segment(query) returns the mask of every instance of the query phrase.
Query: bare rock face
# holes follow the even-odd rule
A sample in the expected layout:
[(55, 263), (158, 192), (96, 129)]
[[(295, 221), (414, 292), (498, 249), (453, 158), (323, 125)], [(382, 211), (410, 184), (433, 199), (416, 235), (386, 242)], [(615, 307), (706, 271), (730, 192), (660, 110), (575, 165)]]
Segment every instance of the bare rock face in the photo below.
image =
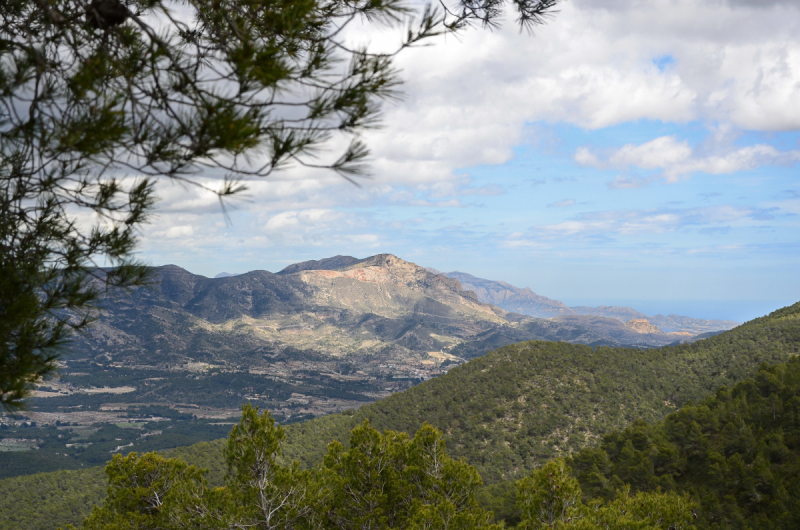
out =
[(348, 267), (345, 273), (360, 274), (366, 274), (366, 272), (359, 273), (354, 271), (365, 271), (369, 270), (382, 273), (395, 280), (398, 284), (422, 290), (432, 290), (440, 292), (441, 294), (450, 293), (473, 300), (477, 302), (477, 296), (471, 291), (465, 291), (460, 282), (456, 279), (431, 272), (420, 266), (397, 257), (391, 254), (382, 254), (368, 258)]
[(473, 292), (464, 290), (457, 280), (432, 273), (415, 264), (401, 259), (391, 254), (381, 254), (339, 266), (340, 262), (321, 260), (315, 264), (329, 264), (327, 268), (311, 269), (305, 267), (298, 273), (288, 274), (314, 287), (313, 295), (320, 304), (338, 306), (389, 317), (405, 314), (416, 313), (446, 317), (485, 320), (501, 323), (507, 320), (507, 312), (497, 307), (479, 301)]
[(634, 331), (638, 333), (649, 334), (659, 334), (663, 333), (661, 329), (653, 325), (646, 319), (632, 319), (625, 323), (625, 327), (626, 326), (630, 328)]

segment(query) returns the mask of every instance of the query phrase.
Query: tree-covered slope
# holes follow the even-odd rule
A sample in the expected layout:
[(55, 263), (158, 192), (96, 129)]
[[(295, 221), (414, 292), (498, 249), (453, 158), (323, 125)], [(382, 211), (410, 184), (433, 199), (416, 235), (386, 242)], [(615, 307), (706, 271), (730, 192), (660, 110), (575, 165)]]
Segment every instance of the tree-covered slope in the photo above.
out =
[[(800, 303), (711, 338), (691, 344), (649, 350), (602, 348), (551, 342), (528, 342), (507, 346), (451, 370), (448, 374), (354, 411), (328, 416), (288, 426), (284, 455), (308, 465), (318, 463), (331, 439), (346, 440), (350, 429), (367, 418), (378, 428), (415, 432), (425, 420), (446, 433), (449, 453), (475, 466), (488, 484), (518, 478), (549, 458), (599, 443), (603, 436), (636, 420), (657, 421), (691, 400), (699, 400), (724, 385), (731, 386), (753, 375), (760, 363), (781, 363), (800, 352)], [(0, 522), (11, 511), (39, 514), (34, 501), (17, 493), (47, 474), (13, 479), (18, 482), (0, 481)], [(210, 453), (221, 452), (221, 443), (208, 443), (187, 458), (190, 462), (220, 462)], [(78, 488), (82, 477), (91, 482), (89, 470), (62, 473)], [(41, 490), (51, 503), (58, 503), (58, 497)], [(33, 523), (28, 528), (46, 528)]]
[(329, 439), (343, 439), (351, 427), (369, 418), (376, 427), (415, 432), (425, 420), (447, 434), (449, 451), (475, 465), (488, 482), (515, 478), (550, 457), (574, 451), (601, 439), (603, 435), (640, 418), (650, 422), (662, 418), (689, 400), (699, 400), (723, 385), (730, 386), (752, 375), (761, 362), (780, 363), (800, 352), (800, 303), (697, 343), (647, 350), (616, 348), (598, 348), (554, 342), (526, 342), (507, 346), (451, 370), (448, 374), (349, 413), (330, 416), (291, 426), (285, 455), (313, 464)]
[(572, 466), (586, 496), (592, 498), (610, 498), (622, 484), (630, 484), (633, 490), (644, 491), (666, 490), (690, 493), (700, 504), (697, 511), (699, 528), (764, 529), (800, 528), (800, 388), (800, 358), (793, 358), (786, 364), (762, 365), (755, 377), (742, 381), (732, 388), (722, 387), (711, 397), (696, 405), (688, 404), (662, 421), (652, 424), (638, 420), (624, 430), (607, 434), (599, 448), (587, 448), (574, 455)]

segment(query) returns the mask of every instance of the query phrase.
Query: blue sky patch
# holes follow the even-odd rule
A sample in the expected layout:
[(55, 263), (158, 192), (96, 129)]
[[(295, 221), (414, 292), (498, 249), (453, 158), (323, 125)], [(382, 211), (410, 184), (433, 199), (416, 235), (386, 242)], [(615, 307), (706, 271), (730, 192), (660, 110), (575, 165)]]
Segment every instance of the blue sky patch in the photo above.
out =
[(675, 60), (673, 56), (669, 55), (663, 55), (653, 59), (653, 63), (659, 70), (663, 72), (669, 67), (675, 64)]

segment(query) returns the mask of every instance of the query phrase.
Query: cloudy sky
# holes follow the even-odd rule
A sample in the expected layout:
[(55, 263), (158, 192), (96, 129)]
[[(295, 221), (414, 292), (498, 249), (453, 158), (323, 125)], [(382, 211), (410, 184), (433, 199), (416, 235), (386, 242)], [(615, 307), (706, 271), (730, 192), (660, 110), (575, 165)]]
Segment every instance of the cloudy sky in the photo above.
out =
[[(274, 272), (293, 262), (342, 254), (360, 257), (389, 252), (424, 266), (505, 281), (572, 304), (626, 304), (650, 314), (674, 312), (693, 316), (748, 319), (800, 299), (800, 3), (790, 0), (572, 0), (536, 35), (521, 34), (510, 18), (499, 31), (473, 30), (406, 53), (397, 60), (405, 81), (403, 101), (385, 106), (383, 129), (365, 136), (373, 151), (372, 177), (356, 187), (331, 174), (290, 169), (269, 180), (251, 183), (247, 198), (232, 201), (228, 224), (213, 197), (174, 185), (162, 185), (157, 218), (145, 231), (140, 255), (153, 265), (173, 263), (203, 275), (264, 269)], [(371, 31), (351, 37), (379, 43), (396, 35)]]

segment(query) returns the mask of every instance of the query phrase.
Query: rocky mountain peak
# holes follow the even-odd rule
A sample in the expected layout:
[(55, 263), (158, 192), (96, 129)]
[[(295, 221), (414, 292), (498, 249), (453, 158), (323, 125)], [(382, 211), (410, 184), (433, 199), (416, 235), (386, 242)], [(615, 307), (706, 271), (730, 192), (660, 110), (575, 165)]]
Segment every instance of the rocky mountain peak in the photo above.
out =
[[(391, 254), (379, 254), (370, 257), (350, 262), (340, 267), (335, 267), (338, 263), (342, 263), (341, 257), (330, 258), (313, 262), (308, 262), (291, 266), (293, 270), (319, 275), (329, 278), (345, 277), (368, 283), (388, 284), (425, 292), (432, 296), (450, 298), (465, 298), (478, 303), (478, 298), (475, 293), (464, 289), (458, 280), (447, 276), (434, 273), (425, 268)], [(320, 266), (328, 266), (328, 268), (307, 268), (313, 265)], [(287, 274), (288, 267), (278, 274)]]

